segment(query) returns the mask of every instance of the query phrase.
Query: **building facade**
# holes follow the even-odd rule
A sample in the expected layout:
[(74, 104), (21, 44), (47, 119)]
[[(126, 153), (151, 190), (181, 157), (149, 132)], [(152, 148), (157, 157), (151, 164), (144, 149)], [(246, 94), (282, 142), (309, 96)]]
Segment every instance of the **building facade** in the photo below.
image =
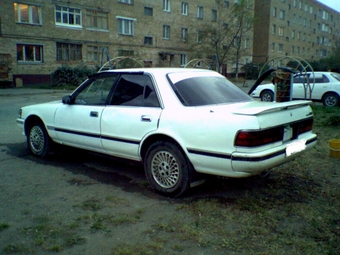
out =
[(271, 59), (281, 57), (290, 56), (302, 58), (308, 61), (318, 60), (325, 57), (329, 56), (335, 48), (340, 38), (340, 13), (314, 0), (273, 0), (269, 1), (263, 0), (255, 0), (255, 18), (254, 33), (253, 56), (253, 61), (259, 63), (265, 63)]
[[(99, 0), (2, 0), (0, 11), (0, 81), (16, 86), (48, 82), (52, 72), (62, 65), (76, 66), (80, 64), (98, 68), (109, 59), (127, 56), (134, 58), (139, 65), (158, 67), (183, 67), (198, 56), (214, 59), (214, 52), (195, 52), (193, 45), (199, 43), (206, 43), (199, 40), (200, 34), (204, 29), (220, 24), (226, 32), (233, 22), (220, 22), (222, 12), (232, 18), (231, 8), (242, 0), (220, 0), (220, 7), (215, 0)], [(329, 55), (339, 37), (340, 14), (314, 0), (246, 0), (255, 16), (254, 23), (241, 43), (242, 45), (241, 57), (236, 58), (232, 50), (222, 64), (224, 74), (234, 72), (236, 67), (252, 62), (264, 62), (273, 57), (291, 55), (296, 55), (308, 60), (319, 59)]]

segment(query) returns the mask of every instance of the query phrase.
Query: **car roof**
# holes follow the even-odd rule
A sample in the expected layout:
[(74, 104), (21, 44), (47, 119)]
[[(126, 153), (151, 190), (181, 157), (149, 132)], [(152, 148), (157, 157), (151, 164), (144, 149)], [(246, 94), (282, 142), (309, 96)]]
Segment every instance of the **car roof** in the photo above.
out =
[(102, 71), (99, 73), (110, 72), (118, 72), (123, 73), (121, 72), (128, 73), (138, 73), (142, 72), (149, 73), (166, 74), (176, 72), (176, 73), (185, 72), (196, 72), (217, 73), (214, 71), (206, 69), (192, 68), (128, 68), (126, 69), (113, 69)]

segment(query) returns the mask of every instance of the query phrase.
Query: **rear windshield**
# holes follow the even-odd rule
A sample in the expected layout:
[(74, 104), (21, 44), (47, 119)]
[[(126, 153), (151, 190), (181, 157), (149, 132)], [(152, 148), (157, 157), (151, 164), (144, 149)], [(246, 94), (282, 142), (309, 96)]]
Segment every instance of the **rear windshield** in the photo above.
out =
[(198, 106), (209, 105), (224, 104), (240, 102), (252, 101), (253, 99), (240, 89), (230, 82), (225, 78), (220, 76), (205, 76), (191, 77), (183, 79), (172, 79), (171, 74), (167, 76), (171, 80), (172, 87), (181, 103), (186, 106)]

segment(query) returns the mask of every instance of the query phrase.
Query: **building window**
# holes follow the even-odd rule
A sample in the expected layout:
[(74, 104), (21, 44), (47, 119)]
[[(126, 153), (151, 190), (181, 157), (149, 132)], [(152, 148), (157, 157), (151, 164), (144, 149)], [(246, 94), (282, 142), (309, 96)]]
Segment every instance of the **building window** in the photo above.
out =
[(275, 51), (275, 43), (272, 43), (272, 47), (271, 50), (274, 51)]
[(188, 3), (184, 2), (182, 2), (182, 10), (181, 11), (182, 15), (188, 15)]
[(279, 27), (279, 28), (278, 32), (279, 36), (284, 36), (284, 28), (283, 27)]
[(59, 25), (66, 25), (76, 27), (81, 27), (82, 25), (82, 14), (80, 9), (68, 7), (58, 6), (55, 7), (55, 12), (56, 24)]
[(57, 61), (75, 61), (82, 60), (82, 45), (77, 44), (61, 43), (57, 43), (56, 47), (57, 49)]
[(283, 51), (283, 44), (279, 44), (278, 47), (278, 52), (282, 53)]
[(187, 54), (181, 54), (181, 58), (180, 63), (181, 66), (185, 66), (187, 63)]
[(133, 56), (134, 55), (134, 51), (128, 50), (118, 50), (117, 53), (118, 56)]
[(213, 9), (212, 12), (212, 17), (211, 18), (212, 22), (216, 22), (217, 20), (217, 10)]
[(251, 39), (247, 38), (245, 40), (245, 49), (249, 49), (250, 47), (250, 40)]
[(38, 25), (42, 24), (41, 20), (41, 7), (39, 6), (30, 5), (26, 4), (14, 3), (15, 19), (16, 22), (21, 23), (34, 24), (38, 24)]
[(43, 61), (42, 57), (43, 51), (43, 47), (39, 45), (33, 45), (17, 44), (17, 61), (20, 62), (38, 63), (42, 63)]
[(180, 31), (182, 31), (181, 35), (182, 41), (186, 41), (187, 40), (188, 32), (188, 28), (182, 28), (182, 30)]
[(169, 40), (170, 38), (170, 26), (168, 25), (163, 25), (163, 39)]
[(284, 10), (280, 10), (279, 18), (284, 20), (285, 18), (285, 11)]
[(277, 13), (277, 8), (274, 7), (273, 10), (272, 15), (274, 16), (272, 17), (276, 17)]
[(144, 39), (144, 44), (147, 45), (152, 45), (153, 43), (153, 37), (147, 36), (145, 36)]
[(291, 53), (294, 54), (294, 46), (291, 46)]
[(293, 40), (295, 37), (295, 30), (292, 30), (292, 35), (291, 36)]
[(196, 38), (196, 42), (198, 43), (202, 43), (202, 31), (198, 30), (197, 29)]
[(149, 7), (144, 7), (144, 14), (147, 16), (153, 16), (153, 8)]
[(86, 24), (87, 28), (97, 29), (108, 30), (108, 13), (95, 11), (91, 10), (87, 10), (86, 13)]
[(274, 23), (272, 26), (272, 34), (275, 34), (276, 32), (276, 25)]
[(203, 19), (203, 6), (198, 6), (197, 9), (197, 18), (202, 19)]
[(134, 35), (134, 25), (135, 19), (128, 18), (117, 16), (116, 17), (118, 20), (118, 33), (124, 35)]
[(129, 4), (133, 4), (133, 0), (118, 0), (118, 2), (123, 3)]
[(225, 8), (229, 8), (229, 1), (224, 1), (223, 4), (224, 9)]
[(105, 56), (103, 56), (103, 49), (106, 48), (108, 49), (108, 46), (89, 45), (88, 45), (87, 46), (87, 61), (95, 62), (100, 63), (103, 59), (104, 61)]
[(170, 0), (163, 0), (163, 11), (170, 12)]

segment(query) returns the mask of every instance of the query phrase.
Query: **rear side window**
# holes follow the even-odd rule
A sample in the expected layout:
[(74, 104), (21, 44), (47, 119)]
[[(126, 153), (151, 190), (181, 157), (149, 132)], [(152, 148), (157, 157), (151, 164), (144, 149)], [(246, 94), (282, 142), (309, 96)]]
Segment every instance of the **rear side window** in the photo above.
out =
[(113, 96), (111, 101), (111, 105), (137, 106), (144, 107), (160, 107), (159, 101), (153, 86), (151, 78), (149, 76), (137, 74), (123, 74), (120, 79), (114, 91)]
[(177, 81), (172, 86), (177, 96), (183, 105), (188, 106), (199, 106), (208, 105), (225, 104), (239, 102), (252, 101), (252, 98), (245, 93), (233, 84), (223, 77), (217, 76), (201, 76), (199, 77), (192, 77)]

